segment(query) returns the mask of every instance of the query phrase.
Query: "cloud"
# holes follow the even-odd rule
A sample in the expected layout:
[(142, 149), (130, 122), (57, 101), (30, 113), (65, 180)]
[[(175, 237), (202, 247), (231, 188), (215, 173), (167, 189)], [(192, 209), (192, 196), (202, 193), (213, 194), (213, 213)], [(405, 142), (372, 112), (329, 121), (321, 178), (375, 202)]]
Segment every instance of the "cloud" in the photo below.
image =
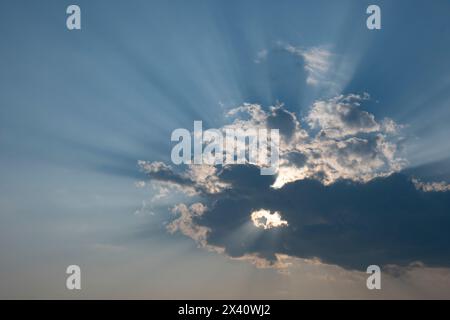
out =
[(342, 91), (343, 86), (349, 81), (349, 69), (353, 62), (346, 60), (344, 56), (332, 51), (332, 47), (325, 45), (310, 46), (308, 47), (295, 45), (281, 41), (277, 41), (271, 48), (264, 48), (255, 53), (254, 64), (265, 64), (269, 73), (272, 84), (271, 90), (277, 98), (287, 103), (297, 103), (295, 97), (298, 96), (300, 85), (305, 85), (315, 90), (318, 89), (323, 93), (328, 92), (327, 94), (336, 94)]
[[(230, 124), (223, 128), (240, 128), (246, 130), (250, 128), (260, 128), (279, 129), (282, 136), (280, 148), (280, 167), (274, 187), (280, 188), (286, 183), (308, 178), (318, 179), (327, 185), (341, 179), (348, 179), (356, 181), (368, 181), (376, 177), (385, 176), (401, 170), (406, 164), (400, 153), (401, 130), (402, 126), (389, 119), (377, 121), (373, 115), (361, 109), (361, 104), (370, 97), (366, 94), (361, 95), (349, 94), (322, 101), (317, 101), (313, 104), (305, 118), (306, 126), (302, 125), (296, 115), (284, 108), (282, 104), (263, 110), (261, 106), (253, 104), (245, 104), (228, 112), (228, 116), (237, 118)], [(247, 118), (241, 116), (246, 114)]]
[[(272, 189), (269, 182), (264, 185), (257, 181), (251, 185), (248, 181), (243, 189), (238, 185), (215, 198), (210, 208), (202, 218), (201, 225), (211, 229), (208, 239), (208, 243), (215, 246), (223, 247), (230, 257), (239, 257), (254, 253), (270, 261), (276, 261), (276, 254), (280, 254), (309, 259), (315, 259), (327, 264), (334, 264), (349, 269), (363, 270), (370, 264), (385, 265), (389, 264), (404, 265), (419, 261), (428, 266), (450, 267), (450, 236), (448, 232), (450, 225), (450, 193), (423, 192), (417, 189), (409, 178), (401, 174), (394, 174), (388, 177), (381, 177), (362, 184), (344, 179), (327, 186), (316, 180), (303, 180), (290, 183), (279, 189)], [(252, 223), (252, 212), (262, 207), (271, 212), (277, 211), (288, 224), (282, 228), (269, 228), (262, 231)], [(249, 165), (248, 172), (255, 172)]]
[(307, 84), (315, 86), (321, 83), (326, 82), (330, 71), (332, 66), (332, 61), (333, 55), (330, 51), (323, 47), (313, 47), (305, 49), (288, 44), (279, 44), (288, 52), (302, 58), (304, 61), (304, 67), (307, 74)]
[(171, 166), (166, 164), (162, 162), (151, 162), (147, 161), (139, 160), (138, 165), (141, 170), (142, 171), (147, 174), (147, 176), (153, 180), (161, 181), (172, 182), (177, 185), (184, 186), (189, 186), (193, 185), (193, 181), (189, 179), (186, 175), (180, 174), (173, 171)]
[(194, 203), (189, 207), (184, 204), (180, 204), (175, 206), (171, 211), (179, 216), (169, 224), (168, 224), (166, 228), (170, 233), (174, 233), (178, 231), (196, 241), (200, 246), (205, 247), (207, 243), (207, 235), (210, 230), (209, 228), (197, 225), (193, 221), (193, 217), (200, 217), (205, 212), (207, 208), (201, 203)]
[(196, 221), (207, 211), (207, 207), (201, 203), (194, 203), (188, 207), (186, 204), (181, 203), (172, 208), (172, 213), (179, 216), (165, 227), (171, 233), (180, 232), (184, 235), (194, 240), (199, 247), (206, 249), (210, 251), (222, 254), (224, 253), (224, 248), (222, 247), (209, 244), (207, 240), (207, 236), (211, 231), (211, 229), (207, 227), (199, 225)]
[(217, 175), (218, 168), (208, 165), (189, 165), (185, 171), (180, 173), (174, 171), (172, 167), (161, 162), (154, 162), (139, 160), (138, 165), (142, 172), (144, 172), (150, 180), (158, 182), (157, 187), (161, 189), (160, 193), (167, 194), (167, 189), (175, 189), (190, 195), (196, 195), (202, 193), (210, 194), (219, 192), (229, 186), (225, 183), (218, 180)]
[[(274, 129), (278, 129), (285, 139), (289, 140), (294, 137), (294, 135), (300, 131), (300, 124), (295, 114), (287, 110), (282, 105), (278, 105), (270, 108), (270, 112), (266, 119), (267, 127)], [(302, 132), (302, 137), (306, 136), (306, 133)]]
[(366, 95), (362, 96), (358, 95), (342, 95), (325, 101), (318, 101), (314, 103), (306, 119), (310, 127), (314, 129), (320, 129), (322, 134), (336, 138), (363, 133), (368, 133), (380, 131), (381, 127), (373, 115), (366, 111), (360, 109), (360, 102), (365, 99), (369, 99)]
[[(285, 274), (288, 273), (288, 268), (292, 266), (295, 263), (300, 263), (296, 259), (289, 256), (280, 254), (276, 254), (274, 260), (268, 260), (253, 253), (254, 254), (246, 254), (242, 256), (238, 257), (231, 257), (232, 260), (241, 261), (245, 261), (249, 262), (255, 266), (260, 269), (266, 269), (273, 268)], [(307, 260), (303, 260), (303, 262)]]
[(266, 109), (256, 104), (245, 104), (228, 112), (226, 118), (232, 122), (218, 129), (235, 128), (279, 128), (281, 135), (279, 172), (274, 176), (261, 176), (259, 164), (227, 164), (222, 167), (210, 165), (188, 166), (177, 172), (170, 166), (162, 163), (141, 161), (139, 165), (151, 180), (176, 185), (195, 194), (197, 202), (192, 205), (178, 204), (172, 211), (178, 216), (167, 227), (170, 232), (179, 232), (195, 240), (199, 246), (225, 254), (233, 259), (249, 261), (260, 267), (281, 267), (280, 256), (335, 265), (352, 270), (364, 270), (370, 264), (406, 266), (419, 261), (427, 266), (450, 267), (450, 194), (445, 183), (420, 183), (401, 172), (408, 162), (401, 156), (402, 126), (391, 119), (379, 119), (363, 109), (364, 102), (369, 99), (368, 95), (349, 94), (315, 102), (303, 120), (280, 104)]

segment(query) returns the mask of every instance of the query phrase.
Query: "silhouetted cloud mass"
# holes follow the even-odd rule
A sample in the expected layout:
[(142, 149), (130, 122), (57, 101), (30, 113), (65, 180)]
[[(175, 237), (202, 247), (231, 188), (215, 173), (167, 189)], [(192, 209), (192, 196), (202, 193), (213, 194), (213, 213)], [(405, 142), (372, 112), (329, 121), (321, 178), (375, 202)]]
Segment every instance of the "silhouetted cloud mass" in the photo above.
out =
[(281, 129), (280, 164), (277, 176), (260, 175), (260, 166), (251, 163), (239, 164), (227, 164), (223, 166), (191, 165), (176, 173), (170, 165), (140, 161), (139, 166), (154, 181), (189, 188), (196, 197), (194, 204), (177, 204), (172, 211), (179, 216), (167, 226), (170, 232), (179, 231), (196, 241), (199, 246), (214, 250), (234, 258), (255, 257), (277, 267), (279, 254), (333, 264), (349, 269), (363, 270), (372, 264), (394, 266), (422, 265), (450, 267), (450, 194), (445, 183), (421, 182), (410, 175), (402, 172), (407, 162), (401, 154), (402, 126), (389, 119), (377, 120), (374, 115), (362, 109), (362, 105), (370, 96), (350, 94), (315, 102), (304, 119), (300, 119), (281, 104), (266, 109), (256, 104), (245, 104), (226, 113), (233, 121), (222, 128), (256, 128)]

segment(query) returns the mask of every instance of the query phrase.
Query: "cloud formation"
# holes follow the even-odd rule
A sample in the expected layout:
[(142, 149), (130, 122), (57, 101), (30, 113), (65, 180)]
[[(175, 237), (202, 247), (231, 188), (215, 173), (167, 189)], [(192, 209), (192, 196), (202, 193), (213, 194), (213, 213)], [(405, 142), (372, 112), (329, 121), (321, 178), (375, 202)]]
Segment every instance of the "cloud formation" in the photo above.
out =
[(304, 61), (304, 68), (307, 73), (307, 77), (306, 82), (310, 85), (317, 85), (320, 83), (325, 82), (331, 69), (332, 64), (332, 60), (333, 54), (328, 50), (322, 47), (313, 47), (305, 49), (288, 44), (287, 44), (282, 47), (288, 52), (302, 58)]
[(179, 232), (193, 239), (199, 246), (223, 253), (234, 259), (250, 261), (258, 266), (281, 267), (287, 265), (279, 258), (287, 256), (319, 263), (334, 264), (347, 269), (364, 270), (369, 264), (407, 266), (418, 261), (428, 266), (450, 267), (450, 215), (450, 196), (444, 184), (421, 184), (401, 172), (407, 163), (401, 154), (402, 126), (389, 119), (379, 119), (363, 109), (364, 102), (370, 97), (366, 94), (349, 94), (315, 102), (302, 120), (280, 104), (266, 109), (256, 104), (245, 104), (227, 112), (230, 123), (219, 129), (278, 128), (281, 135), (279, 172), (274, 176), (261, 176), (259, 166), (251, 163), (216, 166), (189, 166), (178, 172), (166, 164), (142, 161), (138, 164), (151, 180), (175, 185), (196, 195), (197, 202), (192, 205), (178, 204), (171, 210), (179, 216), (166, 227), (171, 232)]
[(204, 214), (207, 209), (203, 204), (199, 203), (195, 203), (188, 207), (184, 204), (180, 204), (175, 206), (171, 211), (175, 214), (179, 216), (169, 224), (167, 225), (167, 229), (170, 233), (174, 233), (178, 231), (187, 236), (195, 240), (198, 244), (202, 246), (206, 246), (207, 234), (210, 230), (206, 227), (197, 225), (193, 221), (194, 217), (199, 217)]
[(302, 124), (295, 114), (285, 109), (283, 105), (274, 106), (265, 111), (259, 105), (251, 104), (246, 104), (230, 111), (227, 115), (238, 117), (232, 123), (224, 128), (239, 128), (245, 130), (252, 128), (278, 128), (281, 134), (280, 155), (280, 166), (274, 187), (279, 188), (286, 183), (308, 178), (318, 179), (325, 184), (330, 184), (340, 179), (347, 179), (366, 182), (378, 176), (385, 176), (401, 170), (407, 162), (401, 156), (398, 142), (402, 140), (401, 127), (391, 119), (384, 119), (377, 121), (373, 115), (361, 109), (361, 103), (369, 98), (367, 94), (360, 95), (352, 94), (346, 96), (342, 95), (328, 100), (317, 101), (313, 104), (305, 118), (305, 125)]

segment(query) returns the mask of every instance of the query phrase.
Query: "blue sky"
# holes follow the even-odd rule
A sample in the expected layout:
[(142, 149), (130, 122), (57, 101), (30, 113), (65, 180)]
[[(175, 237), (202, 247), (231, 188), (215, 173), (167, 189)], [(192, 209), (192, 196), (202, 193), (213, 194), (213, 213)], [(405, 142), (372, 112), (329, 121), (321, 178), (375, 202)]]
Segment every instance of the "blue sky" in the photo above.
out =
[[(436, 231), (433, 221), (442, 221), (442, 232), (448, 231), (448, 191), (425, 195), (392, 187), (407, 184), (395, 174), (418, 178), (424, 183), (450, 182), (449, 152), (450, 118), (450, 33), (448, 1), (189, 1), (76, 1), (82, 12), (82, 31), (66, 30), (66, 9), (71, 1), (2, 1), (0, 13), (0, 280), (0, 297), (146, 297), (177, 298), (220, 297), (383, 297), (450, 296), (447, 288), (420, 280), (428, 276), (443, 277), (450, 283), (448, 275), (450, 242), (448, 236), (430, 239), (428, 234)], [(170, 162), (171, 132), (177, 128), (193, 129), (193, 120), (202, 120), (206, 128), (220, 128), (229, 122), (224, 113), (245, 103), (259, 104), (265, 112), (278, 102), (305, 127), (312, 105), (318, 101), (331, 101), (335, 96), (366, 93), (371, 97), (361, 101), (361, 107), (380, 122), (387, 117), (402, 126), (401, 141), (397, 142), (406, 163), (383, 181), (396, 190), (395, 206), (386, 211), (394, 215), (373, 220), (374, 225), (392, 224), (384, 233), (407, 246), (412, 244), (398, 229), (408, 208), (401, 207), (403, 194), (411, 195), (424, 208), (408, 226), (414, 235), (418, 223), (429, 227), (425, 232), (418, 231), (417, 246), (423, 248), (439, 240), (442, 251), (430, 256), (416, 255), (397, 257), (392, 253), (383, 256), (379, 264), (409, 264), (416, 256), (426, 266), (405, 271), (415, 274), (414, 281), (392, 276), (381, 293), (369, 292), (358, 284), (359, 269), (353, 260), (328, 255), (313, 244), (297, 257), (293, 249), (282, 253), (301, 259), (317, 256), (328, 263), (317, 267), (307, 265), (291, 270), (290, 280), (275, 268), (257, 268), (241, 257), (250, 252), (272, 255), (266, 238), (241, 252), (233, 244), (240, 236), (233, 226), (209, 237), (210, 244), (227, 248), (227, 254), (209, 252), (181, 233), (169, 234), (165, 227), (175, 219), (170, 209), (179, 203), (208, 202), (218, 200), (210, 195), (197, 195), (194, 199), (182, 193), (152, 202), (157, 191), (149, 181), (146, 188), (137, 188), (135, 182), (147, 179), (137, 160)], [(86, 276), (85, 287), (78, 293), (65, 291), (65, 267), (70, 264), (79, 264)], [(205, 214), (202, 226), (214, 229), (234, 205), (252, 208), (256, 205), (233, 198), (234, 204), (214, 207), (222, 216)], [(382, 30), (372, 32), (366, 28), (366, 7), (375, 2), (382, 9)], [(330, 217), (325, 209), (312, 204), (307, 208), (299, 204), (283, 210), (294, 221), (297, 209), (312, 210), (312, 217)], [(332, 204), (347, 211), (352, 200), (345, 192), (366, 192), (372, 180), (354, 191), (335, 189), (345, 195)], [(253, 194), (268, 190), (252, 189), (249, 193), (254, 201), (278, 210), (271, 190), (263, 200)], [(307, 57), (319, 51), (325, 56), (326, 71), (314, 74), (317, 69)], [(360, 213), (376, 211), (384, 206), (375, 200), (368, 208), (352, 205)], [(235, 182), (237, 191), (242, 190), (232, 171), (221, 177)], [(420, 214), (438, 214), (432, 222), (422, 220)], [(296, 234), (286, 234), (286, 242), (295, 243)], [(249, 171), (249, 181), (265, 188)], [(218, 292), (211, 279), (224, 286), (223, 292)], [(294, 199), (300, 195), (287, 193), (279, 197)], [(310, 187), (318, 195), (323, 184)], [(234, 210), (235, 222), (244, 217)], [(360, 256), (364, 263), (375, 256)], [(332, 233), (323, 237), (333, 242)], [(380, 239), (374, 246), (384, 245)]]

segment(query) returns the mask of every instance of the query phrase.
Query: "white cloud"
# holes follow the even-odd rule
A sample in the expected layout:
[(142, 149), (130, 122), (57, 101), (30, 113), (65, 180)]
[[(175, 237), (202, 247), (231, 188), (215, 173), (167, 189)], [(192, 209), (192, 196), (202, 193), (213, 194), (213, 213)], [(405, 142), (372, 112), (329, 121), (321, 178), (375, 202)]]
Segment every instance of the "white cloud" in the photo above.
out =
[(173, 213), (178, 215), (179, 217), (168, 224), (166, 228), (170, 233), (174, 233), (178, 231), (187, 236), (193, 239), (199, 246), (204, 247), (207, 245), (206, 239), (207, 235), (210, 231), (208, 228), (200, 226), (194, 223), (193, 218), (201, 216), (207, 208), (201, 203), (194, 203), (189, 207), (184, 204), (179, 204), (175, 206), (172, 210)]
[(229, 187), (227, 184), (219, 180), (217, 176), (218, 169), (211, 165), (201, 164), (203, 165), (190, 165), (183, 171), (179, 173), (174, 171), (172, 167), (161, 162), (143, 161), (141, 160), (137, 162), (140, 168), (152, 181), (157, 183), (152, 186), (158, 191), (153, 200), (165, 197), (167, 194), (177, 192), (182, 192), (187, 195), (193, 196), (202, 192), (205, 193), (212, 194), (220, 192)]
[[(274, 187), (278, 188), (289, 182), (308, 178), (317, 179), (326, 184), (330, 184), (339, 179), (348, 179), (360, 182), (366, 182), (376, 177), (389, 175), (400, 170), (405, 166), (406, 162), (400, 155), (398, 142), (401, 138), (401, 126), (395, 123), (391, 118), (378, 122), (372, 114), (361, 109), (362, 102), (370, 98), (367, 94), (361, 95), (350, 94), (338, 96), (329, 100), (315, 101), (305, 119), (310, 129), (302, 131), (301, 139), (295, 139), (288, 144), (282, 146), (280, 169)], [(285, 155), (299, 154), (304, 160), (299, 164)], [(308, 138), (303, 137), (306, 131)]]
[[(354, 134), (375, 132), (381, 130), (380, 124), (375, 121), (375, 117), (368, 112), (360, 109), (360, 102), (368, 98), (367, 96), (353, 95), (341, 95), (331, 99), (322, 101), (316, 101), (313, 105), (306, 119), (310, 127), (314, 129), (320, 129), (322, 133), (332, 138), (343, 137)], [(389, 128), (395, 128), (391, 120)]]
[[(227, 115), (233, 122), (218, 129), (224, 132), (228, 129), (280, 129), (281, 137), (279, 154), (280, 158), (278, 174), (273, 187), (278, 189), (287, 183), (305, 179), (315, 179), (329, 185), (339, 179), (347, 179), (359, 182), (367, 182), (376, 177), (387, 176), (402, 169), (407, 163), (401, 156), (398, 143), (401, 139), (401, 126), (391, 119), (377, 120), (374, 115), (362, 109), (363, 102), (370, 98), (367, 94), (360, 95), (340, 95), (331, 99), (315, 102), (305, 118), (307, 127), (303, 127), (297, 116), (280, 105), (265, 110), (258, 104), (246, 104), (228, 111)], [(178, 186), (188, 194), (216, 194), (232, 187), (220, 180), (219, 173), (220, 169), (212, 165), (188, 165), (184, 171), (177, 173), (168, 165), (161, 162), (152, 162), (140, 161), (139, 166), (150, 178)], [(255, 164), (261, 167), (261, 163)]]
[(307, 74), (307, 84), (315, 86), (321, 83), (328, 82), (328, 76), (331, 70), (332, 66), (332, 62), (333, 54), (328, 50), (323, 47), (313, 47), (305, 49), (288, 44), (284, 45), (284, 49), (288, 52), (303, 58), (305, 64), (304, 67)]
[(201, 164), (203, 165), (189, 165), (186, 175), (190, 180), (194, 181), (196, 189), (200, 189), (209, 194), (215, 194), (220, 192), (230, 187), (227, 183), (221, 181), (217, 175), (218, 173), (218, 169), (211, 165)]
[(172, 213), (173, 213), (179, 216), (165, 227), (171, 233), (180, 232), (184, 235), (194, 240), (196, 244), (200, 247), (212, 252), (215, 252), (220, 254), (224, 254), (224, 248), (208, 244), (207, 237), (211, 231), (208, 227), (200, 226), (195, 223), (194, 219), (203, 215), (207, 209), (207, 207), (201, 203), (198, 202), (191, 205), (189, 207), (185, 204), (181, 203), (172, 208)]

